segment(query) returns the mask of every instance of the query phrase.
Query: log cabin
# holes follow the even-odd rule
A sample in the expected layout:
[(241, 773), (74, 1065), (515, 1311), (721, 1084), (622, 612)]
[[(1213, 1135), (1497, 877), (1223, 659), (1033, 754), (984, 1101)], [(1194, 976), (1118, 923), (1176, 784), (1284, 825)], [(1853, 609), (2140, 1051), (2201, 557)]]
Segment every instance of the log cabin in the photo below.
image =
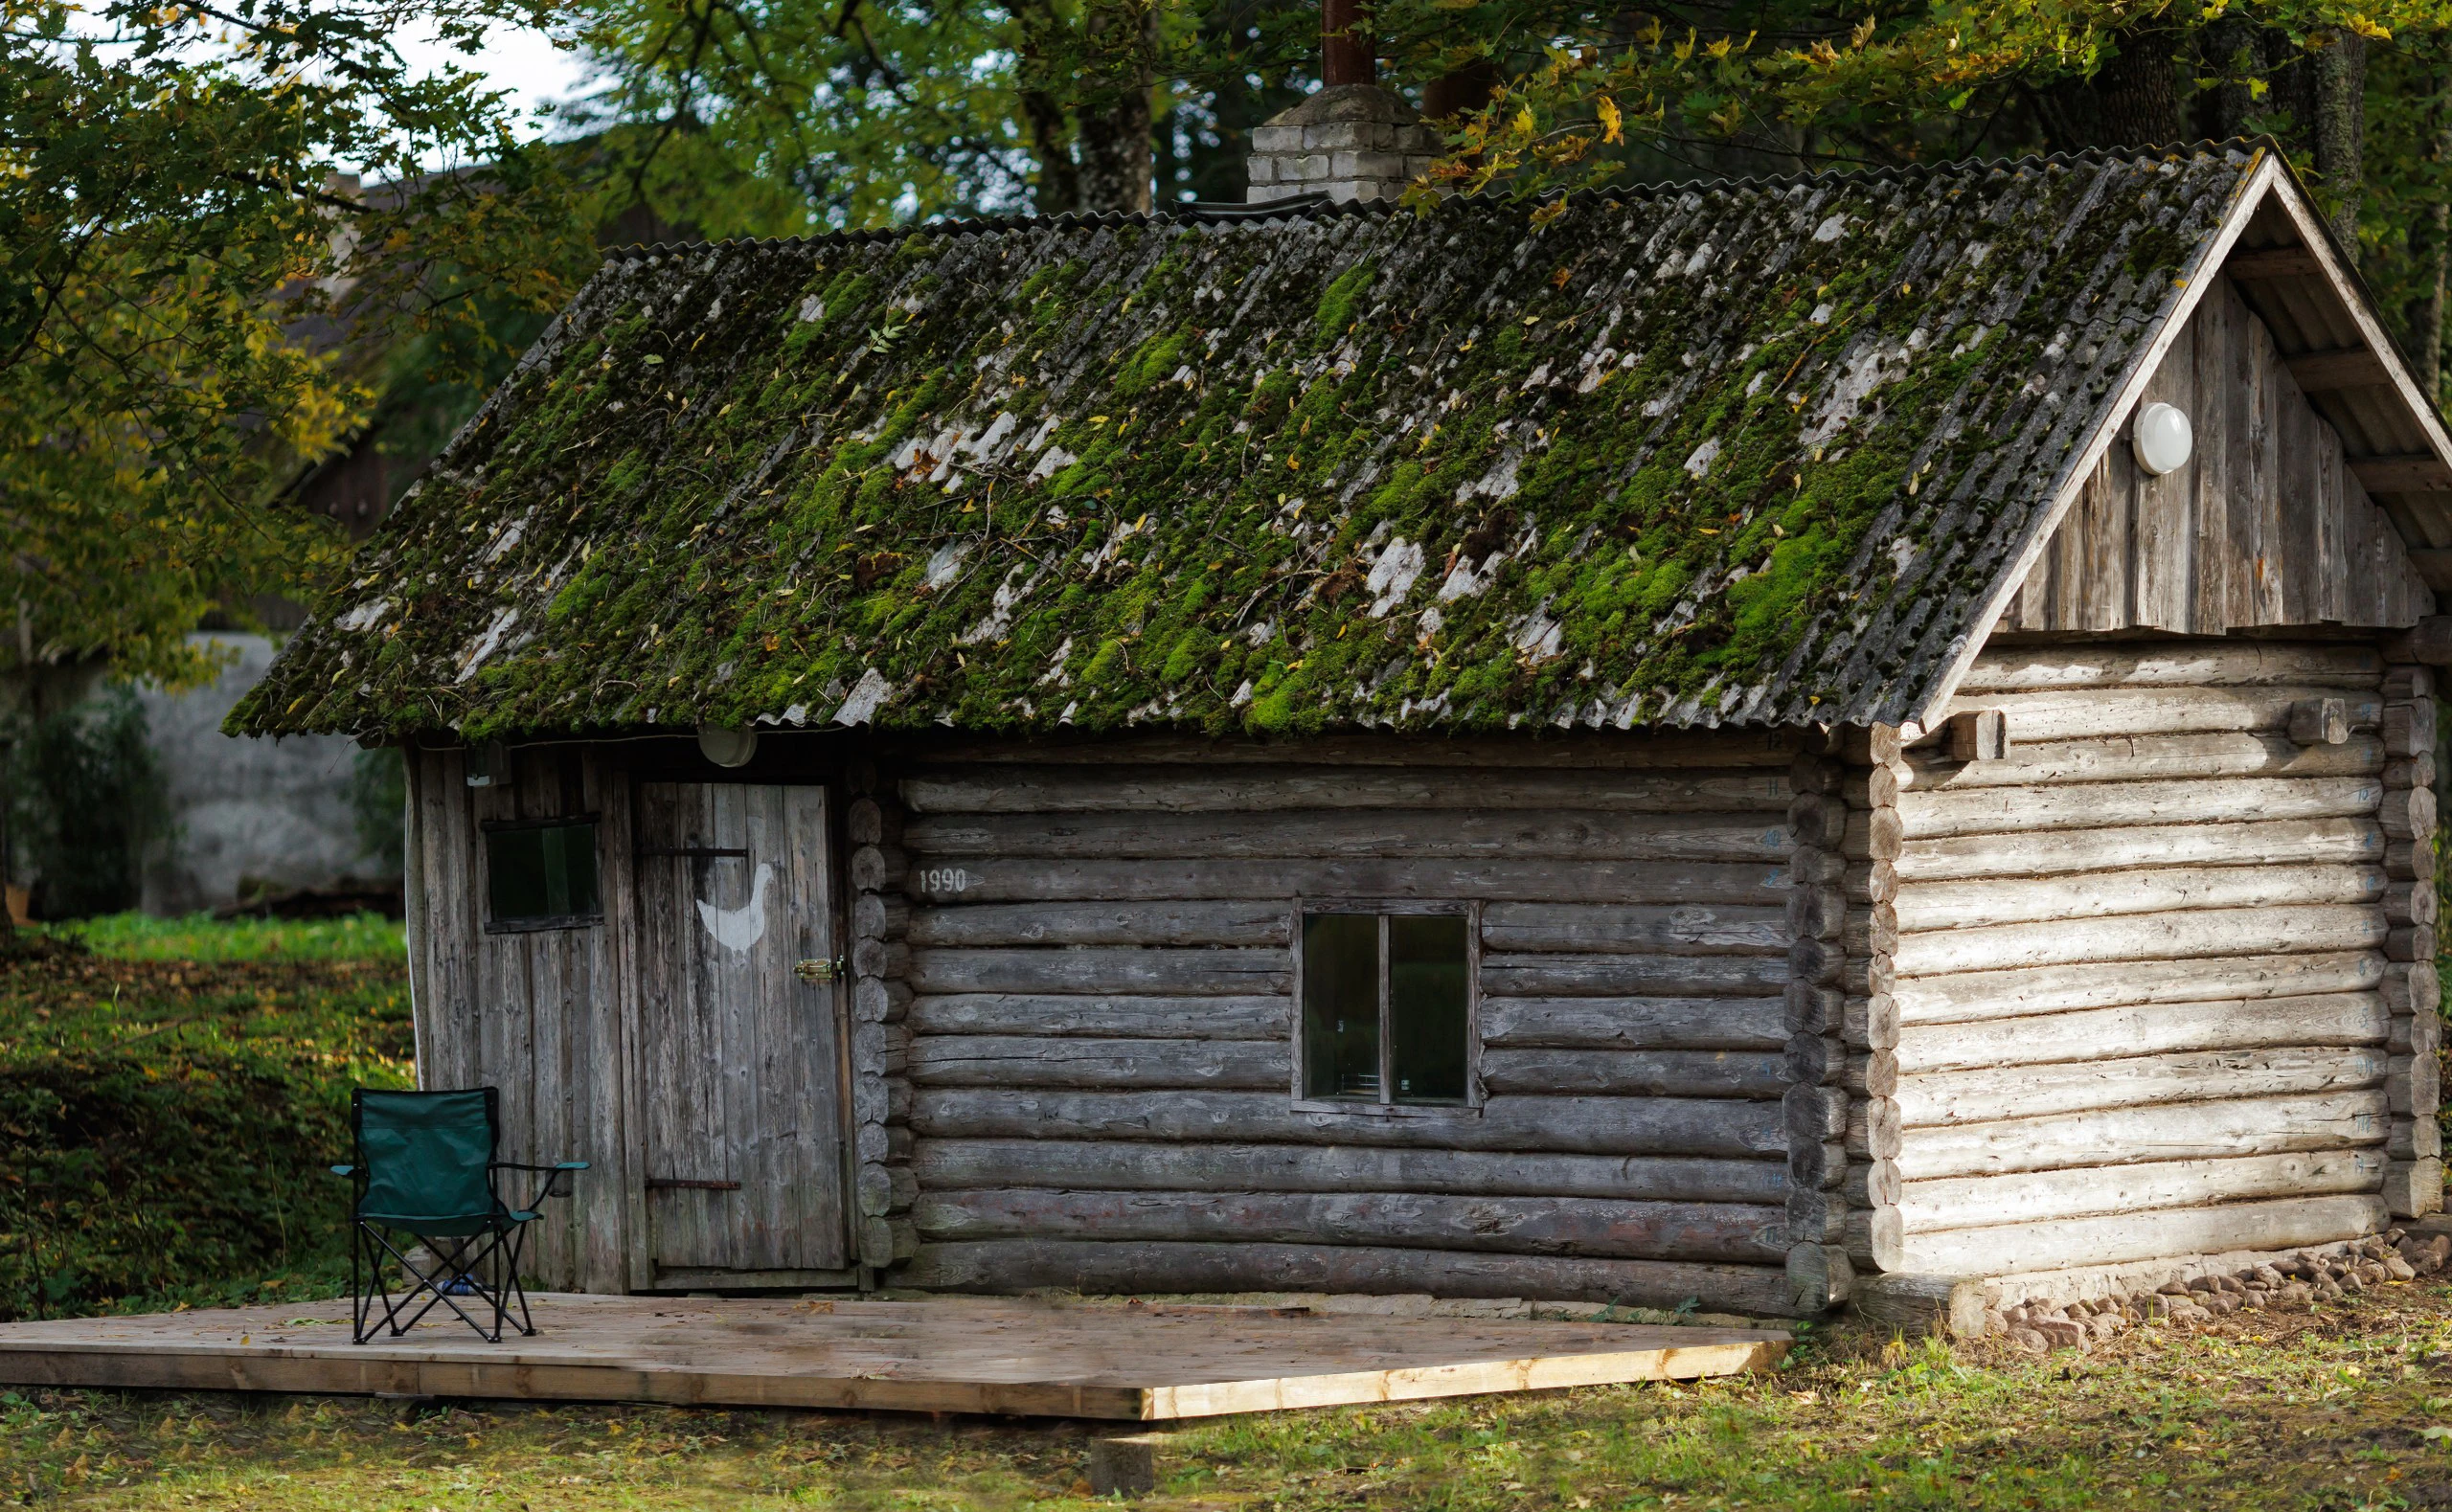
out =
[(1362, 87), (1317, 97), (1258, 138), (1268, 203), (628, 250), (608, 260), (356, 558), (229, 726), (250, 735), (341, 733), (408, 752), (411, 976), (423, 1082), (501, 1087), (513, 1152), (592, 1162), (536, 1262), (548, 1285), (603, 1292), (806, 1289), (1431, 1292), (1815, 1315), (1891, 1281), (2053, 1275), (2353, 1241), (2439, 1207), (2433, 668), (2452, 658), (2452, 439), (2282, 155), (2260, 143), (1396, 208), (1359, 178), (1419, 147), (1394, 100)]

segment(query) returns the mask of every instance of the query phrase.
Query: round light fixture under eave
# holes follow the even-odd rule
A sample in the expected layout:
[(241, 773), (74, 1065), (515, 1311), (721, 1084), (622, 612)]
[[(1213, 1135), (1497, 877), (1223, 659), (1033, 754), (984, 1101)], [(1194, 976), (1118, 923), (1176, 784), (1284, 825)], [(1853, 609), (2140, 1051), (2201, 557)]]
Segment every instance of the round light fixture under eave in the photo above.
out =
[(2186, 414), (2171, 404), (2156, 402), (2145, 406), (2139, 413), (2132, 428), (2132, 448), (2139, 465), (2149, 474), (2159, 476), (2170, 473), (2189, 463), (2193, 450), (2192, 427)]
[(701, 726), (697, 734), (699, 749), (708, 760), (721, 767), (736, 768), (746, 764), (754, 756), (758, 738), (754, 732), (723, 727)]

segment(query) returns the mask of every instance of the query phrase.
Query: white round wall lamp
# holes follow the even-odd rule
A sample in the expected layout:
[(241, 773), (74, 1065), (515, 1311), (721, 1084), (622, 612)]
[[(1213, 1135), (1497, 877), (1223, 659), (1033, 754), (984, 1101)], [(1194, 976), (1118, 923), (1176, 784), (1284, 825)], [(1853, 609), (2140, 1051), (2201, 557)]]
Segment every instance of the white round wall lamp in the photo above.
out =
[(754, 732), (716, 726), (701, 726), (696, 735), (702, 756), (715, 764), (726, 768), (736, 768), (745, 765), (754, 756), (758, 737)]
[(2132, 449), (2138, 464), (2152, 476), (2168, 475), (2188, 463), (2193, 452), (2192, 427), (2186, 414), (2173, 405), (2158, 402), (2146, 405), (2138, 414), (2132, 429)]

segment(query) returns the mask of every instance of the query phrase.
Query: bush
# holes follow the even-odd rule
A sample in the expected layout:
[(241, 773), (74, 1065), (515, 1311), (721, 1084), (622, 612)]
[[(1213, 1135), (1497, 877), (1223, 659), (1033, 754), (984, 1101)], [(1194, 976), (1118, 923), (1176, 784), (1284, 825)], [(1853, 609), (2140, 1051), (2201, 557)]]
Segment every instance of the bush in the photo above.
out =
[(146, 715), (130, 689), (120, 686), (76, 708), (20, 724), (8, 772), (13, 843), (19, 861), (34, 873), (32, 907), (38, 917), (70, 918), (132, 909), (138, 898), (145, 847), (167, 833), (168, 812), (159, 766), (148, 738)]

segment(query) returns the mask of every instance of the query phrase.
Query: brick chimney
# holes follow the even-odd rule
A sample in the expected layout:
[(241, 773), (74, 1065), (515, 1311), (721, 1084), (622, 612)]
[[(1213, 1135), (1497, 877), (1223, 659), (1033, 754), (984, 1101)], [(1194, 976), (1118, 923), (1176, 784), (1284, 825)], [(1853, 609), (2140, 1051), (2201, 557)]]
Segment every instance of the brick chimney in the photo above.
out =
[(1438, 131), (1427, 125), (1401, 99), (1371, 82), (1331, 84), (1253, 130), (1247, 202), (1258, 204), (1303, 194), (1326, 193), (1334, 201), (1394, 201), (1412, 179), (1426, 171), (1442, 146)]

